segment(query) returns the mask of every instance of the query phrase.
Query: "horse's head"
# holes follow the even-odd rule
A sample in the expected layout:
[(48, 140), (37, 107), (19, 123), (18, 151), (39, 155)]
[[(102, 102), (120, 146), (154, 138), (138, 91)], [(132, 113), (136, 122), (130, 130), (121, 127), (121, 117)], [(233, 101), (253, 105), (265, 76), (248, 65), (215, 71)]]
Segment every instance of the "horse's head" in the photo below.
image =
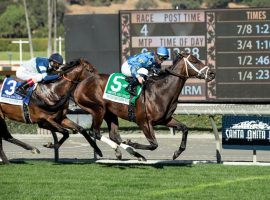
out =
[(210, 81), (214, 79), (215, 77), (215, 72), (210, 69), (209, 68), (207, 65), (203, 64), (201, 60), (198, 59), (198, 58), (191, 54), (185, 53), (182, 53), (178, 54), (176, 59), (173, 64), (173, 65), (169, 71), (170, 72), (174, 71), (174, 74), (178, 74), (183, 77), (189, 78), (190, 77), (195, 77), (201, 79), (205, 79), (206, 81)]
[(87, 61), (83, 59), (78, 59), (76, 60), (75, 60), (65, 64), (62, 68), (61, 66), (61, 74), (62, 74), (69, 79), (76, 82), (79, 82), (90, 76), (95, 75), (99, 72), (94, 68), (92, 64)]

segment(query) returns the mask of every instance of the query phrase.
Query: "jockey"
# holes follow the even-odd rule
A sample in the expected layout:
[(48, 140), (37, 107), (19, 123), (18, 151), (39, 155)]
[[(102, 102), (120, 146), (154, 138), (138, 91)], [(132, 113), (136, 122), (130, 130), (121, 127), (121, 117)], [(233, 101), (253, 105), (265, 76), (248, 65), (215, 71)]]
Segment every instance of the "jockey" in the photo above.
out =
[(163, 47), (159, 47), (156, 52), (147, 52), (139, 54), (129, 57), (127, 61), (123, 63), (121, 67), (121, 71), (124, 75), (129, 77), (133, 77), (133, 79), (125, 89), (128, 92), (134, 96), (136, 96), (136, 87), (139, 83), (141, 84), (145, 81), (144, 78), (148, 76), (148, 69), (150, 69), (157, 70), (161, 68), (161, 63), (169, 57), (169, 52), (167, 48)]
[(59, 75), (47, 75), (53, 71), (57, 70), (63, 63), (63, 58), (60, 54), (56, 53), (54, 53), (49, 58), (36, 57), (22, 64), (18, 70), (16, 72), (16, 76), (21, 79), (26, 81), (20, 85), (16, 90), (16, 94), (17, 93), (24, 95), (25, 95), (27, 89), (35, 84), (35, 83), (40, 82), (43, 80), (46, 81), (51, 81), (59, 78)]

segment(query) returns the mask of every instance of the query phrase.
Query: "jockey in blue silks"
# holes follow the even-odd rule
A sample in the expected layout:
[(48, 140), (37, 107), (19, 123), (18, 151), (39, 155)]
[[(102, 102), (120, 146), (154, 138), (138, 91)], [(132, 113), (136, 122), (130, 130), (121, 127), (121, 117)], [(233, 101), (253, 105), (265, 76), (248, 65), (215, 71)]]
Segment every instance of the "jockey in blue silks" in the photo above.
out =
[(159, 47), (156, 52), (147, 52), (139, 54), (134, 55), (129, 57), (126, 62), (125, 61), (121, 67), (121, 71), (124, 75), (129, 77), (133, 77), (133, 79), (126, 88), (125, 90), (134, 96), (136, 96), (136, 87), (139, 83), (141, 84), (145, 81), (144, 77), (149, 75), (148, 74), (148, 69), (160, 69), (161, 67), (161, 63), (169, 57), (169, 52), (167, 48), (163, 47)]
[(16, 93), (20, 94), (25, 95), (27, 89), (35, 84), (35, 83), (43, 81), (51, 81), (59, 78), (59, 75), (49, 75), (51, 72), (57, 70), (62, 64), (63, 66), (63, 58), (60, 54), (56, 53), (54, 53), (48, 58), (37, 57), (33, 58), (28, 61), (23, 63), (16, 72), (16, 76), (21, 79), (26, 81), (23, 83), (17, 88)]

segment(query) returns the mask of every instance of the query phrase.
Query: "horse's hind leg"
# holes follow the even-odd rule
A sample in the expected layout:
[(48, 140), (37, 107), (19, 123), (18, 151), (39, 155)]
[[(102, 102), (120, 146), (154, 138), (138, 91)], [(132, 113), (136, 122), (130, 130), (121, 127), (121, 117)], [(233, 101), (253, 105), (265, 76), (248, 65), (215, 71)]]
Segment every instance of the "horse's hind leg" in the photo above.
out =
[(109, 132), (109, 135), (110, 139), (114, 141), (118, 144), (120, 144), (122, 141), (122, 139), (119, 133), (118, 134), (118, 129), (119, 125), (118, 118), (116, 115), (109, 111), (106, 111), (106, 113), (104, 117), (105, 122), (106, 121)]
[[(118, 128), (119, 124), (118, 121), (118, 117), (109, 111), (108, 110), (105, 114), (104, 119), (106, 121), (109, 132), (109, 136), (111, 140), (115, 142), (119, 145), (122, 143), (122, 139), (119, 134), (118, 132)], [(115, 155), (117, 159), (121, 160), (122, 158), (122, 154), (118, 146), (117, 147), (115, 150)]]
[(5, 164), (9, 164), (10, 163), (7, 158), (3, 150), (2, 141), (2, 137), (0, 137), (0, 158), (1, 158), (3, 163)]
[[(107, 110), (104, 119), (106, 121), (109, 131), (110, 139), (114, 141), (124, 149), (131, 155), (136, 157), (139, 160), (146, 160), (143, 156), (136, 151), (136, 149), (129, 145), (125, 143), (123, 143), (123, 141), (119, 133), (118, 132), (119, 123), (118, 122), (118, 117), (114, 114), (108, 111)], [(122, 159), (122, 154), (119, 148), (117, 146), (117, 149), (115, 149), (115, 154), (117, 158), (118, 159)]]
[(176, 128), (178, 130), (182, 131), (183, 135), (182, 136), (181, 145), (180, 143), (179, 149), (174, 152), (173, 159), (176, 159), (186, 148), (187, 140), (188, 130), (187, 126), (173, 118), (169, 119), (169, 120), (166, 125), (169, 127)]
[(103, 103), (102, 96), (101, 99), (95, 99), (94, 101), (88, 98), (84, 99), (83, 98), (81, 99), (76, 100), (76, 103), (84, 110), (92, 115), (92, 124), (91, 128), (89, 132), (90, 136), (94, 137), (99, 140), (106, 143), (107, 144), (112, 148), (117, 151), (116, 149), (118, 148), (118, 144), (106, 137), (100, 134), (100, 128), (104, 118), (105, 113), (105, 109)]
[(4, 119), (0, 118), (0, 127), (2, 138), (7, 141), (16, 145), (20, 146), (25, 149), (27, 150), (31, 150), (32, 153), (40, 153), (40, 152), (37, 148), (27, 144), (17, 139), (13, 138), (7, 128), (7, 127), (6, 123)]
[(61, 125), (65, 127), (76, 131), (82, 134), (88, 142), (94, 149), (97, 154), (101, 157), (103, 156), (101, 151), (94, 140), (89, 136), (86, 130), (82, 127), (78, 125), (69, 119), (68, 118), (64, 118), (61, 122)]

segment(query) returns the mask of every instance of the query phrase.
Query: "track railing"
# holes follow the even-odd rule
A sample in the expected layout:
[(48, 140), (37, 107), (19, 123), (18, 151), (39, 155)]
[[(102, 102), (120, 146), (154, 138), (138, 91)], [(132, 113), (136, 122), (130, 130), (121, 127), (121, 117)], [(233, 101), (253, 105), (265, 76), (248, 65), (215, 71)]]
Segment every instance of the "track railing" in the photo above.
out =
[[(270, 105), (266, 104), (220, 104), (204, 103), (206, 104), (198, 103), (179, 103), (176, 110), (173, 114), (196, 115), (208, 115), (213, 131), (215, 137), (216, 147), (216, 153), (217, 163), (221, 163), (222, 161), (221, 150), (221, 143), (220, 138), (214, 117), (216, 115), (244, 115), (246, 116), (253, 115), (261, 116), (266, 115), (270, 115)], [(172, 128), (171, 131), (174, 135), (174, 131)]]

